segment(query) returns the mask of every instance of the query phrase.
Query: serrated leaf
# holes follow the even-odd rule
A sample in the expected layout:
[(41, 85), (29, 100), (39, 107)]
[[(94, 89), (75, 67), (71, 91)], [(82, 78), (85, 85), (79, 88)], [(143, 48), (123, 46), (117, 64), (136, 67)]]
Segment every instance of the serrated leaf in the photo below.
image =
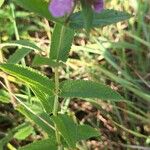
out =
[(55, 133), (53, 129), (50, 127), (53, 126), (52, 120), (51, 122), (49, 115), (43, 112), (43, 114), (39, 113), (41, 114), (37, 113), (39, 114), (34, 114), (26, 109), (26, 108), (21, 106), (17, 108), (18, 111), (31, 120), (37, 125), (45, 131), (51, 139), (54, 139), (55, 135)]
[(15, 133), (14, 138), (16, 138), (18, 140), (23, 140), (27, 138), (28, 136), (32, 134), (34, 130), (32, 126), (28, 125), (29, 126), (26, 126), (18, 130), (19, 131)]
[(79, 80), (66, 80), (68, 81), (64, 81), (60, 84), (60, 88), (61, 94), (60, 92), (60, 97), (64, 97), (79, 98), (98, 98), (104, 100), (108, 100), (119, 101), (124, 99), (120, 96), (121, 95), (107, 86), (100, 83), (95, 82), (91, 81)]
[(51, 67), (54, 67), (63, 66), (64, 64), (60, 62), (56, 62), (53, 60), (52, 60), (49, 58), (44, 57), (36, 55), (32, 63), (33, 67), (34, 66), (47, 65)]
[(77, 130), (76, 125), (71, 118), (66, 115), (59, 115), (57, 116), (53, 116), (51, 117), (55, 124), (56, 124), (57, 128), (60, 132), (69, 146), (70, 147), (75, 148), (76, 146), (76, 141), (77, 133), (76, 128)]
[(15, 46), (29, 49), (33, 50), (37, 50), (42, 51), (42, 49), (37, 46), (36, 45), (36, 44), (27, 40), (18, 40), (16, 41), (12, 41), (8, 43), (2, 43), (1, 46), (4, 47), (14, 47)]
[(19, 60), (20, 62), (22, 58), (23, 58), (33, 50), (25, 48), (21, 48), (17, 50), (16, 49), (15, 53), (12, 54), (7, 61), (7, 63), (13, 63), (14, 64), (19, 62)]
[[(51, 99), (48, 97), (53, 97), (53, 95), (54, 83), (45, 76), (43, 75), (39, 72), (29, 67), (22, 67), (21, 65), (9, 64), (1, 64), (0, 67), (0, 69), (19, 79), (30, 86), (30, 87), (34, 88), (34, 91), (36, 95), (38, 92), (38, 97), (40, 94), (40, 100), (43, 106), (48, 113), (51, 112), (51, 104), (54, 102), (48, 101)], [(44, 97), (41, 96), (45, 95), (44, 96)]]
[(57, 150), (57, 147), (55, 142), (50, 140), (51, 139), (46, 139), (38, 141), (37, 141), (22, 147), (17, 150), (42, 150), (40, 149), (47, 150)]
[[(95, 129), (87, 125), (79, 125), (74, 122), (71, 117), (68, 116), (64, 114), (60, 114), (57, 116), (53, 116), (51, 117), (55, 124), (56, 124), (57, 128), (60, 132), (69, 146), (69, 147), (74, 148), (76, 147), (76, 143), (81, 140), (85, 140), (92, 137), (96, 137), (100, 135)], [(84, 133), (85, 132), (87, 133)]]
[[(95, 13), (93, 14), (93, 18), (92, 27), (101, 27), (112, 24), (125, 20), (129, 19), (131, 16), (131, 15), (127, 13), (122, 11), (112, 10), (104, 10), (100, 13)], [(84, 20), (82, 15), (81, 12), (79, 12), (72, 14), (72, 15), (70, 19), (70, 27), (76, 29), (83, 28), (84, 26)]]
[(72, 43), (74, 36), (74, 30), (71, 29), (64, 25), (62, 25), (58, 23), (55, 26), (52, 37), (50, 52), (50, 58), (58, 61), (60, 60), (65, 62), (67, 60)]
[(11, 75), (12, 75), (29, 85), (34, 86), (40, 87), (45, 90), (48, 91), (53, 90), (54, 86), (54, 83), (45, 76), (41, 74), (41, 73), (36, 70), (33, 69), (29, 67), (24, 67), (20, 65), (14, 64), (0, 64), (0, 69), (10, 74)]
[(43, 106), (47, 113), (50, 113), (48, 114), (52, 113), (53, 109), (54, 101), (54, 95), (49, 93), (43, 92), (46, 90), (41, 90), (41, 88), (39, 89), (35, 86), (30, 86), (33, 92), (36, 96), (41, 102)]

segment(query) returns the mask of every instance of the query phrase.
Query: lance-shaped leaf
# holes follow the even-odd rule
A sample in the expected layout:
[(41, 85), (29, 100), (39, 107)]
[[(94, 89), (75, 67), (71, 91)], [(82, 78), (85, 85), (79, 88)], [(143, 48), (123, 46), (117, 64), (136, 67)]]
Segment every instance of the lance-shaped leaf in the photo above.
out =
[(19, 106), (17, 109), (18, 111), (31, 121), (32, 121), (47, 133), (50, 138), (53, 139), (55, 138), (55, 133), (53, 129), (51, 128), (53, 127), (53, 123), (50, 119), (48, 115), (49, 114), (42, 112), (44, 113), (37, 113), (33, 112), (35, 113), (29, 111), (29, 110), (22, 106)]
[(66, 61), (68, 57), (70, 49), (71, 49), (72, 42), (74, 37), (74, 30), (71, 29), (64, 25), (62, 25), (58, 23), (55, 26), (52, 37), (50, 52), (50, 58), (58, 61), (60, 60), (62, 61)]
[[(74, 148), (76, 147), (76, 143), (81, 140), (85, 140), (89, 138), (94, 137), (100, 136), (99, 132), (95, 129), (87, 125), (79, 125), (74, 122), (72, 118), (66, 115), (62, 114), (61, 114), (57, 116), (53, 116), (51, 117), (55, 124), (56, 124), (57, 128), (64, 138), (67, 143), (69, 147)], [(87, 133), (84, 133), (85, 132)]]
[(8, 43), (2, 43), (0, 44), (1, 48), (6, 47), (20, 47), (33, 50), (37, 50), (42, 51), (40, 47), (39, 49), (38, 45), (37, 47), (35, 43), (34, 45), (34, 43), (27, 40), (18, 40), (16, 41), (12, 41)]
[(45, 76), (41, 74), (41, 73), (36, 70), (33, 69), (29, 67), (22, 67), (21, 65), (11, 64), (0, 64), (0, 69), (7, 73), (8, 73), (13, 76), (19, 79), (29, 85), (31, 85), (35, 86), (40, 87), (45, 90), (48, 91), (53, 90), (54, 86), (54, 83)]
[(110, 100), (117, 101), (122, 100), (124, 99), (120, 96), (121, 95), (107, 86), (100, 83), (95, 82), (91, 81), (79, 80), (66, 80), (68, 81), (63, 81), (60, 86), (60, 96), (63, 97), (80, 98), (96, 98), (104, 100)]
[(53, 141), (52, 141), (49, 139), (45, 139), (43, 140), (37, 141), (22, 147), (17, 150), (42, 150), (40, 149), (47, 150), (57, 150), (57, 145), (56, 147), (57, 144)]
[(13, 76), (19, 79), (32, 88), (36, 96), (38, 97), (46, 111), (49, 113), (51, 112), (51, 104), (54, 102), (49, 101), (51, 96), (53, 97), (53, 95), (54, 83), (49, 79), (45, 76), (43, 75), (39, 72), (29, 67), (22, 67), (21, 65), (9, 64), (0, 64), (0, 69), (7, 73), (8, 73)]
[[(92, 27), (102, 27), (108, 25), (109, 25), (125, 20), (129, 19), (131, 16), (131, 15), (127, 13), (122, 11), (112, 10), (104, 10), (100, 13), (94, 13), (93, 16)], [(76, 12), (78, 13), (75, 13), (71, 16), (70, 21), (70, 27), (74, 28), (75, 29), (83, 28), (84, 26), (84, 20), (82, 15), (81, 12)]]
[(22, 58), (23, 58), (33, 50), (25, 48), (21, 48), (17, 50), (16, 49), (15, 53), (12, 54), (9, 58), (7, 62), (8, 63), (13, 63), (14, 64), (19, 62), (19, 60), (20, 62)]
[(14, 138), (16, 138), (18, 140), (23, 140), (27, 138), (27, 137), (33, 133), (34, 133), (34, 128), (30, 125), (26, 125), (28, 126), (25, 126), (20, 129), (15, 133)]
[(54, 95), (49, 93), (45, 93), (47, 92), (43, 89), (43, 91), (40, 87), (40, 89), (35, 86), (30, 86), (33, 92), (36, 96), (41, 102), (43, 106), (47, 113), (50, 113), (48, 114), (52, 113), (53, 109), (54, 101)]
[(32, 63), (33, 66), (36, 66), (47, 65), (51, 67), (55, 67), (64, 66), (64, 63), (60, 62), (55, 62), (57, 61), (52, 60), (49, 58), (47, 58), (42, 56), (36, 55), (34, 58), (33, 62)]

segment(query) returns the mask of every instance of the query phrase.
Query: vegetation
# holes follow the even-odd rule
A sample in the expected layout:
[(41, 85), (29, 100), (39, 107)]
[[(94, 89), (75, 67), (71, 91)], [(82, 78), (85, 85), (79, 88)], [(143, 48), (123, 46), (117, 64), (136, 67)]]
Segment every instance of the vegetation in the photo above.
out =
[(48, 10), (49, 0), (0, 0), (0, 150), (41, 150), (39, 149), (50, 150), (64, 149), (67, 150), (91, 150), (116, 149), (120, 150), (133, 149), (137, 149), (141, 150), (150, 149), (150, 33), (150, 4), (149, 0), (106, 0), (104, 10), (99, 13), (95, 13), (87, 1), (81, 0), (82, 5), (75, 8), (74, 12), (63, 17), (53, 17)]

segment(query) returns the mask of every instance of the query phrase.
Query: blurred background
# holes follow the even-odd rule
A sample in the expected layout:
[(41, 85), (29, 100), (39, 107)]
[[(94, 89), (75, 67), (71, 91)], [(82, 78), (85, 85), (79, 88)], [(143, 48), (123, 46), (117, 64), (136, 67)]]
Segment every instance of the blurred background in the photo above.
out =
[[(98, 101), (92, 105), (91, 103), (75, 99), (70, 102), (68, 111), (72, 111), (81, 122), (89, 124), (94, 127), (98, 128), (101, 134), (101, 140), (91, 139), (87, 142), (87, 147), (92, 150), (117, 149), (115, 150), (133, 149), (146, 150), (150, 149), (150, 0), (105, 0), (105, 9), (113, 9), (126, 11), (134, 16), (130, 20), (122, 22), (102, 28), (98, 28), (92, 29), (89, 36), (87, 38), (85, 31), (80, 30), (76, 33), (70, 54), (70, 58), (67, 62), (67, 69), (62, 68), (60, 71), (60, 80), (71, 78), (72, 79), (80, 79), (91, 80), (104, 83), (120, 93), (124, 97), (126, 101), (116, 103), (112, 103), (105, 101)], [(0, 10), (0, 43), (21, 39), (26, 39), (34, 42), (44, 50), (39, 54), (45, 56), (46, 56), (49, 50), (49, 46), (54, 24), (35, 14), (27, 11), (14, 4), (10, 4), (6, 1)], [(25, 120), (25, 118), (16, 111), (13, 108), (9, 102), (8, 94), (1, 86), (0, 93), (0, 139), (9, 131)], [(38, 129), (35, 125), (34, 128), (30, 128), (30, 132), (21, 139), (17, 137), (10, 141), (10, 145), (16, 147), (26, 144), (38, 139), (43, 138)], [(12, 88), (15, 93), (21, 93), (25, 95), (25, 90), (14, 78), (10, 77), (9, 80), (13, 82)], [(37, 68), (50, 78), (54, 75), (50, 67), (45, 66)], [(7, 48), (3, 50), (4, 62), (12, 55), (16, 48)], [(31, 52), (25, 59), (27, 65), (30, 66), (34, 57), (35, 53)]]

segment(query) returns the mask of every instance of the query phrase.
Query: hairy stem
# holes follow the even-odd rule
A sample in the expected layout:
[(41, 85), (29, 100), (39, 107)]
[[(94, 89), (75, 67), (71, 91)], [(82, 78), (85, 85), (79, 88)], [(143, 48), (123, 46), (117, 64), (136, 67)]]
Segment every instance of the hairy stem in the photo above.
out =
[[(11, 102), (14, 108), (16, 108), (17, 104), (17, 103), (14, 97), (13, 98), (11, 94), (12, 92), (12, 91), (9, 80), (8, 79), (6, 73), (3, 72), (2, 75), (0, 75), (1, 76), (3, 77), (4, 81), (5, 84), (8, 90), (8, 92), (10, 96)], [(1, 48), (0, 49), (0, 63), (4, 63), (3, 54)]]
[[(59, 101), (59, 95), (58, 97), (59, 91), (59, 77), (58, 68), (56, 68), (58, 67), (54, 68), (55, 78), (55, 95), (54, 104), (53, 111), (53, 115), (56, 116), (58, 115)], [(62, 150), (63, 149), (62, 146), (60, 138), (60, 135), (56, 125), (55, 124), (56, 131), (55, 129), (56, 138), (58, 146), (58, 150)]]
[(57, 116), (59, 104), (58, 98), (59, 88), (59, 77), (58, 68), (56, 68), (58, 67), (54, 68), (55, 78), (55, 97), (54, 101), (53, 114), (55, 116)]
[[(12, 20), (15, 34), (16, 40), (20, 40), (20, 38), (17, 26), (15, 14), (15, 8), (13, 4), (14, 3), (10, 3), (10, 7), (12, 16)], [(31, 98), (31, 93), (29, 87), (25, 87), (26, 89), (26, 91), (28, 95), (28, 99), (30, 102)], [(24, 66), (26, 66), (26, 63), (24, 58), (21, 59), (21, 64)], [(19, 48), (21, 48), (20, 46)]]

